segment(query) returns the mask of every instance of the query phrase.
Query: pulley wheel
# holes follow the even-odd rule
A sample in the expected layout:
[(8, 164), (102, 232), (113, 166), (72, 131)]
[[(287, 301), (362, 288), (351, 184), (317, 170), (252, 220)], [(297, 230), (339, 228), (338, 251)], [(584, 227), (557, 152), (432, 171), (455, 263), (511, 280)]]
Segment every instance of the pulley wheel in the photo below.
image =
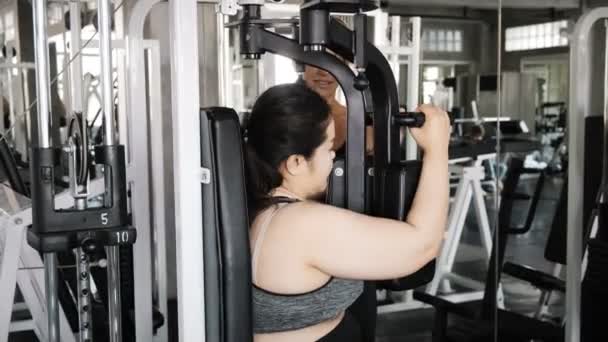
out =
[(77, 183), (80, 185), (84, 184), (87, 180), (89, 167), (89, 152), (88, 148), (89, 144), (88, 135), (88, 128), (86, 122), (83, 118), (82, 113), (75, 113), (71, 119), (68, 128), (68, 137), (72, 138), (76, 149), (76, 164), (75, 166), (76, 170)]

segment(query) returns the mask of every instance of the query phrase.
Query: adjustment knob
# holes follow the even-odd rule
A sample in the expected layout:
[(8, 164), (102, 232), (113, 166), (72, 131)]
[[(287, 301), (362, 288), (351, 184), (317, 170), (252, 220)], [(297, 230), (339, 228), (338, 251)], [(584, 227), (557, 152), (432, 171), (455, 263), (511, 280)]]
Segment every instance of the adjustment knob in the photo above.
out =
[(96, 252), (97, 248), (97, 246), (94, 240), (90, 238), (84, 238), (81, 243), (81, 247), (86, 254), (92, 254)]
[(356, 76), (355, 77), (354, 82), (354, 86), (356, 90), (362, 91), (368, 88), (369, 86), (369, 81), (366, 76), (365, 73), (361, 72)]

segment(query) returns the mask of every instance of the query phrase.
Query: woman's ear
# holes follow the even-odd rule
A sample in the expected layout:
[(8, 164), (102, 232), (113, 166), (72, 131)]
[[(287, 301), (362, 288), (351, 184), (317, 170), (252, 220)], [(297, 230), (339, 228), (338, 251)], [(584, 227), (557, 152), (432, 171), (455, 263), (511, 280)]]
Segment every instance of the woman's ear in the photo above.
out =
[(302, 174), (305, 170), (306, 163), (306, 159), (301, 155), (292, 155), (287, 158), (284, 162), (282, 167), (287, 174), (292, 176), (296, 176)]

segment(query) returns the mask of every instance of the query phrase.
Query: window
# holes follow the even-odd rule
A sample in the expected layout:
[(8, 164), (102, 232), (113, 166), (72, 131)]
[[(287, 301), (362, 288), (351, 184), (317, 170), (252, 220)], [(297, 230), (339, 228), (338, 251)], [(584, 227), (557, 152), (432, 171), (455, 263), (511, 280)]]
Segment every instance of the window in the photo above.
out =
[(423, 32), (423, 48), (425, 51), (438, 52), (463, 52), (463, 34), (462, 30), (429, 29), (428, 29)]
[(439, 81), (439, 75), (440, 71), (438, 66), (434, 66), (423, 67), (423, 80), (422, 84), (423, 100), (424, 103), (432, 103), (433, 96), (437, 88), (437, 85)]
[(435, 105), (447, 110), (451, 108), (450, 90), (445, 88), (442, 84), (443, 80), (448, 77), (453, 77), (455, 72), (455, 65), (424, 65), (422, 68), (422, 91), (423, 103), (427, 103)]
[(560, 21), (539, 24), (507, 28), (505, 36), (505, 51), (518, 51), (539, 49), (563, 46), (568, 46), (568, 38), (563, 32), (568, 28), (568, 21), (564, 20)]
[(531, 58), (527, 60), (523, 60), (521, 69), (523, 73), (532, 74), (538, 77), (542, 83), (540, 86), (540, 98), (542, 102), (560, 102), (567, 101), (569, 93), (569, 68), (567, 55), (564, 57), (550, 57), (544, 60), (540, 59)]

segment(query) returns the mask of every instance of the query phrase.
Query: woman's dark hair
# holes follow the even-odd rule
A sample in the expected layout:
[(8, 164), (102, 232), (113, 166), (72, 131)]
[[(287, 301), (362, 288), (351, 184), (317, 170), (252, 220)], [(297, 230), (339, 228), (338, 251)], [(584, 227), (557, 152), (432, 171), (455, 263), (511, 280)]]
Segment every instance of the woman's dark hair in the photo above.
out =
[(330, 108), (324, 99), (314, 91), (301, 84), (286, 84), (272, 87), (259, 96), (253, 107), (246, 129), (245, 156), (246, 180), (249, 212), (251, 220), (262, 210), (277, 202), (268, 194), (271, 190), (281, 185), (283, 180), (282, 176), (279, 171), (279, 165), (293, 155), (301, 155), (308, 159), (312, 156), (314, 152), (326, 139), (326, 130), (330, 121)]

